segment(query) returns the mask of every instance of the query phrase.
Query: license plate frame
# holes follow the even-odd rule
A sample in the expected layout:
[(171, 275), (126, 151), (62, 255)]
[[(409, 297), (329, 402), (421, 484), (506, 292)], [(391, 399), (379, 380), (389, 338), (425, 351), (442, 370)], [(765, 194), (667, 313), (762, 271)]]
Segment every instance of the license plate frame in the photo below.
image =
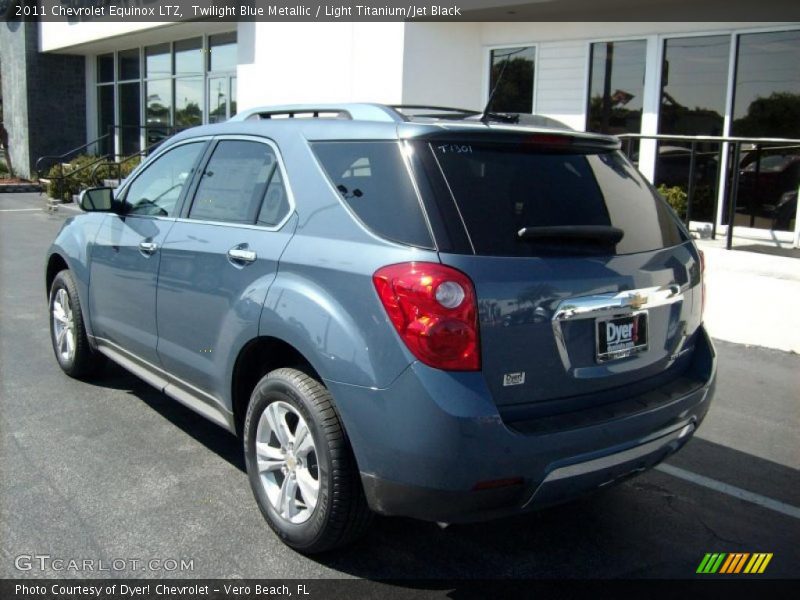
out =
[[(649, 315), (647, 309), (629, 313), (596, 318), (594, 327), (595, 345), (595, 355), (597, 363), (605, 363), (630, 357), (647, 350), (649, 343)], [(613, 338), (609, 344), (609, 337)]]

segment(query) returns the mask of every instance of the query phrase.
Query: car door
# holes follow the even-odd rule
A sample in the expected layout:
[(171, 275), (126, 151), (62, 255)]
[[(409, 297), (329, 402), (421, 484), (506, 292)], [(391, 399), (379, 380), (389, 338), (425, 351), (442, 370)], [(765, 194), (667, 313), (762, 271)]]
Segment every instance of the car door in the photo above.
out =
[(267, 291), (277, 272), (278, 260), (294, 231), (296, 223), (292, 198), (276, 146), (264, 138), (235, 137), (217, 139), (199, 175), (183, 213), (168, 234), (162, 249), (157, 301), (158, 351), (163, 368), (179, 380), (175, 385), (188, 384), (184, 391), (217, 409), (229, 410), (221, 400), (229, 395), (230, 375), (237, 352), (249, 340), (257, 336), (260, 316)]
[(188, 184), (209, 140), (197, 140), (171, 146), (140, 171), (118, 194), (122, 207), (119, 214), (109, 214), (100, 228), (92, 250), (90, 273), (90, 313), (95, 334), (101, 344), (112, 345), (116, 351), (122, 350), (152, 364), (158, 364), (156, 317), (156, 287), (163, 243), (178, 214)]

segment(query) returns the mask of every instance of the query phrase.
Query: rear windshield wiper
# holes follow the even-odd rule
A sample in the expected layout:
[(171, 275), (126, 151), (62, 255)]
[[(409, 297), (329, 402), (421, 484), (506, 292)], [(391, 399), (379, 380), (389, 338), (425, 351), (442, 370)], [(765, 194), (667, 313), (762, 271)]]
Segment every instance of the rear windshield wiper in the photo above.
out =
[(612, 245), (618, 243), (624, 237), (624, 231), (616, 227), (599, 225), (577, 225), (573, 226), (545, 226), (525, 227), (519, 230), (517, 234), (521, 240), (530, 241), (577, 241)]

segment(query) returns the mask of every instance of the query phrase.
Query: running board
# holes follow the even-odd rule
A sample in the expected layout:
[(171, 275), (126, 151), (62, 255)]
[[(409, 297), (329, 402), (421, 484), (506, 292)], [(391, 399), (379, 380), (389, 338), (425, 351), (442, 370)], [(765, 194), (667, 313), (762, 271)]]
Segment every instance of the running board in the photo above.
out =
[(136, 376), (168, 396), (234, 434), (236, 430), (233, 414), (229, 411), (214, 397), (141, 358), (127, 351), (110, 341), (99, 337), (92, 337), (91, 341), (96, 346), (97, 350)]

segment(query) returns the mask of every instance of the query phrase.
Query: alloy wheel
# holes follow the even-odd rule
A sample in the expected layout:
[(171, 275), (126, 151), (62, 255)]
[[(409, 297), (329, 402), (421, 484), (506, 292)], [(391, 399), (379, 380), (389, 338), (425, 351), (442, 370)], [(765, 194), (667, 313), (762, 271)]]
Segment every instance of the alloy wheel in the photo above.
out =
[(63, 287), (57, 290), (53, 303), (52, 312), (54, 339), (54, 343), (56, 351), (63, 362), (68, 362), (74, 359), (76, 344), (76, 337), (74, 316), (68, 293)]
[(320, 486), (316, 449), (312, 435), (305, 420), (294, 407), (284, 401), (275, 401), (266, 406), (260, 417), (256, 431), (255, 452), (259, 478), (268, 499), (275, 511), (285, 520), (297, 524), (307, 521), (311, 516), (318, 502)]

